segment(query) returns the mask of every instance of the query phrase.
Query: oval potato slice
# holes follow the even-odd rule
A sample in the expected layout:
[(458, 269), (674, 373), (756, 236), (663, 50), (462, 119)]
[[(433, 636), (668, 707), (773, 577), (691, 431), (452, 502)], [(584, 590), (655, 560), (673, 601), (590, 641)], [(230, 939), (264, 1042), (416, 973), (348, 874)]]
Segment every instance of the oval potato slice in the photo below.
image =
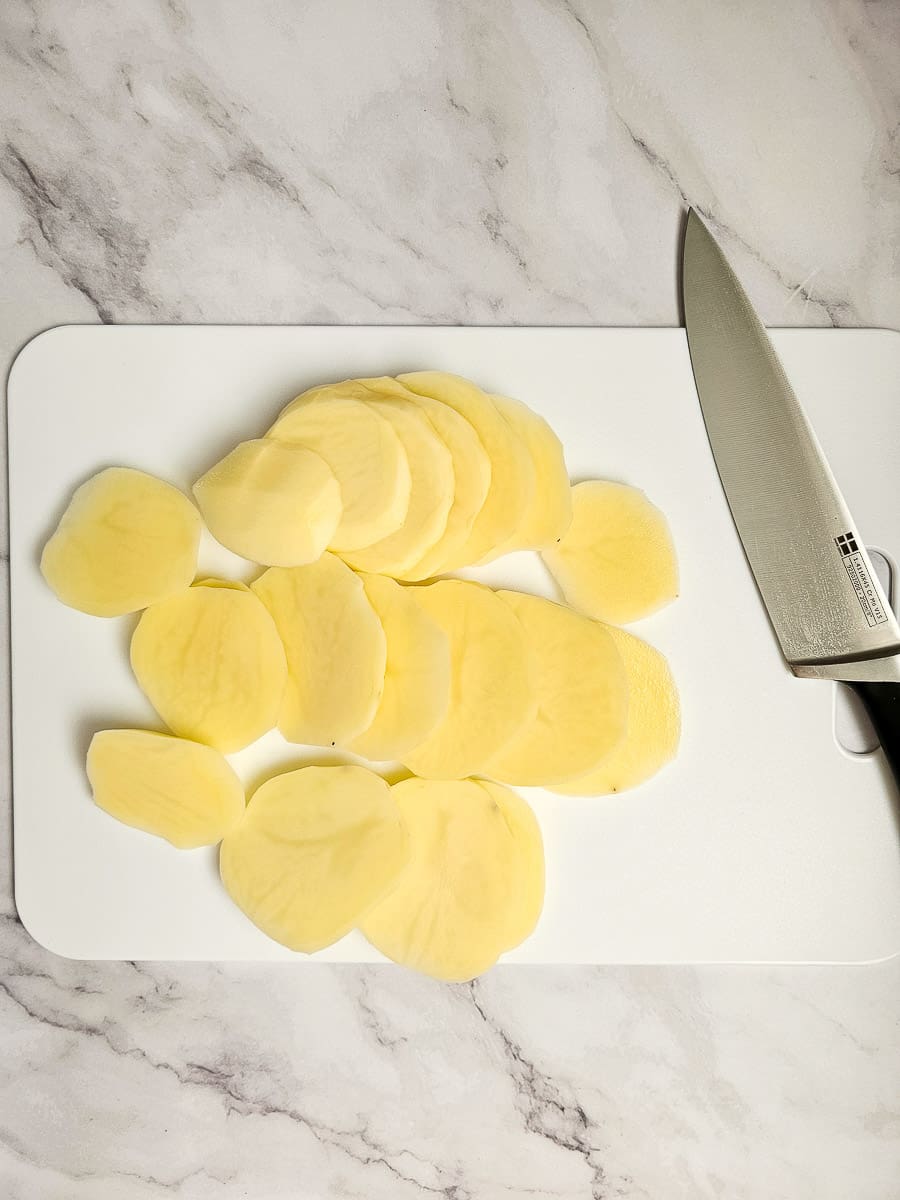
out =
[(205, 580), (147, 609), (138, 623), (131, 640), (131, 664), (140, 687), (168, 727), (179, 736), (213, 746), (224, 754), (240, 750), (275, 726), (288, 678), (285, 652), (273, 620), (255, 595), (242, 584)]
[(609, 481), (593, 480), (580, 483), (572, 487), (573, 519), (569, 529), (555, 546), (545, 548), (541, 555), (569, 604), (587, 615), (612, 624), (625, 624), (646, 616), (673, 600), (678, 595), (678, 566), (669, 526), (662, 512), (637, 488)]
[(408, 859), (408, 838), (390, 787), (378, 776), (361, 766), (311, 766), (270, 778), (252, 796), (241, 824), (223, 840), (220, 852), (220, 874), (231, 899), (265, 934), (293, 950), (310, 954), (342, 938), (394, 883)]
[(567, 795), (600, 795), (623, 791), (647, 780), (674, 758), (679, 744), (681, 724), (679, 699), (676, 686), (666, 659), (658, 650), (625, 631), (610, 627), (609, 632), (623, 659), (629, 682), (630, 700), (629, 716), (624, 739), (590, 772), (580, 777), (552, 787), (553, 791)]
[(271, 568), (250, 586), (268, 610), (282, 639), (287, 659), (288, 681), (277, 723), (282, 734), (288, 741), (324, 746), (345, 745), (371, 725), (383, 694), (386, 664), (386, 634), (367, 597), (361, 579), (339, 558), (327, 552), (315, 563), (293, 568)]
[(114, 467), (103, 470), (76, 489), (56, 529), (43, 549), (40, 568), (48, 585), (63, 604), (95, 616), (112, 617), (137, 611), (188, 587), (195, 576), (202, 524), (198, 512), (181, 491), (159, 479), (132, 468)]
[(510, 550), (525, 547), (539, 549), (555, 542), (565, 533), (572, 521), (572, 507), (571, 488), (562, 444), (546, 420), (520, 401), (504, 396), (492, 395), (491, 399), (502, 415), (523, 440), (531, 457), (535, 472), (535, 487), (531, 501), (523, 513), (518, 527), (509, 545)]
[(93, 737), (87, 754), (87, 771), (95, 803), (106, 812), (129, 825), (165, 839), (181, 850), (216, 844), (237, 825), (244, 813), (245, 801), (243, 785), (225, 759), (211, 747), (166, 734), (132, 729), (114, 729), (97, 732)]
[(431, 779), (458, 779), (477, 773), (533, 718), (537, 703), (530, 675), (529, 653), (522, 627), (511, 607), (483, 585), (461, 580), (442, 580), (409, 592), (447, 635), (450, 649), (450, 697), (446, 716), (421, 744), (401, 759), (414, 774)]
[(446, 713), (449, 701), (450, 671), (449, 643), (445, 634), (408, 591), (393, 580), (382, 575), (361, 576), (366, 595), (384, 630), (387, 651), (383, 693), (372, 722), (366, 730), (350, 741), (348, 747), (353, 753), (377, 761), (399, 760), (427, 737)]
[(547, 599), (511, 591), (499, 591), (496, 595), (511, 607), (521, 623), (532, 660), (532, 681), (538, 704), (534, 716), (484, 765), (484, 773), (502, 782), (522, 786), (544, 786), (582, 775), (603, 759), (624, 736), (628, 709), (628, 682), (620, 654), (606, 627)]
[(545, 890), (545, 864), (542, 834), (536, 816), (528, 803), (515, 792), (504, 786), (484, 780), (478, 780), (479, 785), (486, 789), (503, 814), (516, 843), (515, 870), (513, 890), (514, 901), (510, 910), (505, 949), (511, 949), (520, 944), (534, 931), (542, 912)]
[(243, 557), (260, 564), (286, 566), (301, 565), (318, 559), (332, 540), (342, 515), (341, 490), (333, 471), (318, 454), (302, 445), (266, 438), (242, 442), (194, 483), (193, 492), (209, 530), (223, 546)]

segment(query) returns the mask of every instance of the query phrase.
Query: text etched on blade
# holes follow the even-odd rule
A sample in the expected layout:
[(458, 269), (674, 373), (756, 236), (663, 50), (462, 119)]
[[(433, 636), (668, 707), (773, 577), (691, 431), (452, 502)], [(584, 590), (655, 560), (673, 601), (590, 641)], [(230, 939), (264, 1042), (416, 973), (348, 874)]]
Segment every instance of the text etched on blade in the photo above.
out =
[(834, 540), (869, 627), (873, 627), (888, 620), (886, 611), (867, 565), (860, 551), (855, 534), (851, 531), (841, 535)]

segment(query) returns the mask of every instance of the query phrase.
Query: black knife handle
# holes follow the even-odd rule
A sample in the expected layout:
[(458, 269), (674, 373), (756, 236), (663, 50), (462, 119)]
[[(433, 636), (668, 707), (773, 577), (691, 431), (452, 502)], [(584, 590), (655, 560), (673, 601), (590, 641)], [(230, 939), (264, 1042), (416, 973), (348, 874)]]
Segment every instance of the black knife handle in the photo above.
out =
[(880, 741), (883, 752), (898, 785), (900, 788), (900, 682), (862, 682), (856, 681), (848, 684), (860, 698)]

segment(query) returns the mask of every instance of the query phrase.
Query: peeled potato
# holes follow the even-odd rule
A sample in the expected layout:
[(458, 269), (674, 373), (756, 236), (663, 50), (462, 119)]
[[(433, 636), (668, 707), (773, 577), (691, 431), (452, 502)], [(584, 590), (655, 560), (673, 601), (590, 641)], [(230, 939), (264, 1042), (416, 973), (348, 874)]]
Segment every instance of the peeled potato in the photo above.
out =
[(282, 640), (287, 657), (288, 682), (278, 720), (278, 728), (289, 741), (324, 746), (345, 745), (371, 725), (383, 694), (386, 664), (386, 642), (384, 630), (367, 597), (362, 581), (339, 557), (327, 553), (315, 563), (293, 568), (269, 568), (251, 587), (271, 614)]
[(592, 617), (614, 624), (625, 624), (648, 615), (674, 599), (678, 593), (678, 567), (669, 526), (663, 514), (636, 488), (608, 481), (594, 480), (575, 485), (572, 490), (573, 518), (570, 527), (557, 544), (544, 550), (541, 555), (570, 605)]
[(307, 767), (271, 778), (251, 798), (242, 823), (221, 843), (220, 877), (233, 901), (265, 934), (293, 950), (312, 953), (342, 938), (394, 883), (408, 859), (408, 838), (390, 788), (380, 777), (360, 766)]
[(228, 549), (252, 561), (267, 565), (294, 566), (317, 560), (333, 538), (342, 514), (341, 490), (333, 471), (319, 455), (302, 445), (265, 438), (241, 443), (194, 484), (193, 492), (210, 532)]
[(132, 468), (113, 467), (99, 472), (76, 490), (56, 529), (42, 551), (41, 570), (48, 585), (64, 604), (92, 615), (110, 617), (137, 611), (189, 586), (196, 572), (201, 520), (195, 508), (179, 490), (161, 480)]
[(139, 621), (131, 642), (131, 663), (139, 685), (169, 728), (179, 736), (208, 744), (226, 754), (241, 749), (275, 726), (285, 690), (288, 671), (284, 649), (272, 618), (256, 596), (244, 585), (206, 580), (147, 609)]
[(485, 500), (459, 553), (457, 566), (490, 560), (500, 552), (500, 546), (510, 550), (517, 544), (516, 535), (523, 513), (530, 509), (535, 490), (535, 471), (531, 456), (522, 438), (503, 417), (488, 395), (474, 384), (460, 377), (440, 372), (426, 371), (397, 376), (400, 383), (414, 392), (431, 397), (449, 406), (469, 421), (477, 433), (491, 463), (491, 481)]
[(535, 472), (535, 489), (530, 503), (523, 513), (509, 549), (524, 547), (542, 548), (556, 542), (567, 530), (572, 520), (571, 488), (561, 442), (545, 420), (522, 402), (505, 396), (492, 395), (491, 399), (512, 428), (521, 436), (531, 457)]
[(445, 580), (409, 591), (450, 639), (450, 695), (447, 713), (423, 743), (404, 755), (402, 761), (416, 774), (429, 779), (457, 779), (477, 773), (535, 716), (536, 700), (530, 675), (529, 653), (522, 627), (510, 606), (483, 585), (459, 580)]
[(427, 737), (447, 712), (451, 672), (448, 638), (408, 591), (391, 579), (376, 574), (361, 577), (366, 595), (384, 630), (387, 650), (383, 692), (372, 722), (367, 729), (349, 742), (348, 748), (358, 755), (377, 761), (399, 760)]
[(582, 775), (607, 755), (624, 735), (628, 710), (628, 683), (621, 657), (606, 627), (547, 599), (510, 591), (500, 591), (497, 596), (509, 605), (521, 623), (532, 660), (532, 682), (537, 701), (536, 713), (484, 766), (484, 773), (502, 782), (523, 786), (544, 786)]
[(580, 777), (552, 787), (553, 791), (568, 795), (604, 795), (634, 787), (651, 777), (675, 756), (680, 738), (680, 707), (676, 686), (665, 658), (653, 647), (623, 630), (610, 628), (609, 632), (623, 659), (629, 682), (630, 708), (625, 737), (592, 771)]
[(95, 802), (100, 808), (124, 823), (166, 839), (181, 850), (217, 843), (237, 825), (245, 810), (244, 787), (224, 758), (211, 747), (165, 734), (131, 729), (100, 730), (93, 736), (87, 756), (87, 771)]
[(392, 792), (409, 833), (410, 858), (391, 891), (361, 919), (360, 928), (369, 941), (389, 959), (441, 980), (466, 981), (486, 971), (510, 944), (510, 937), (517, 924), (516, 909), (522, 902), (533, 913), (533, 898), (520, 899), (521, 867), (520, 851), (504, 813), (488, 790), (471, 780), (435, 782), (412, 778), (395, 785)]
[(485, 789), (500, 809), (515, 840), (517, 851), (515, 858), (513, 892), (515, 899), (509, 914), (509, 925), (506, 935), (505, 949), (512, 949), (526, 939), (535, 929), (543, 907), (545, 888), (545, 866), (543, 840), (537, 819), (529, 804), (520, 796), (506, 787), (484, 780), (478, 780), (479, 785)]
[(340, 486), (343, 510), (339, 524), (330, 541), (330, 549), (343, 552), (371, 545), (399, 529), (407, 514), (411, 484), (410, 466), (402, 445), (391, 424), (374, 409), (363, 402), (367, 392), (349, 381), (304, 393), (289, 404), (268, 432), (267, 437), (301, 444), (319, 455), (332, 470)]

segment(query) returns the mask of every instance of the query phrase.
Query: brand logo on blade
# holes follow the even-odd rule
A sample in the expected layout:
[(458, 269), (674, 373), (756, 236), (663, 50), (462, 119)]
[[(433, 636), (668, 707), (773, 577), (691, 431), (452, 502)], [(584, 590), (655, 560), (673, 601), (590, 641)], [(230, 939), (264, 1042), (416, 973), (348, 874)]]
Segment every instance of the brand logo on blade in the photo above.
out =
[(873, 627), (887, 621), (887, 614), (866, 562), (861, 552), (855, 535), (851, 530), (833, 539), (836, 545), (869, 627)]

